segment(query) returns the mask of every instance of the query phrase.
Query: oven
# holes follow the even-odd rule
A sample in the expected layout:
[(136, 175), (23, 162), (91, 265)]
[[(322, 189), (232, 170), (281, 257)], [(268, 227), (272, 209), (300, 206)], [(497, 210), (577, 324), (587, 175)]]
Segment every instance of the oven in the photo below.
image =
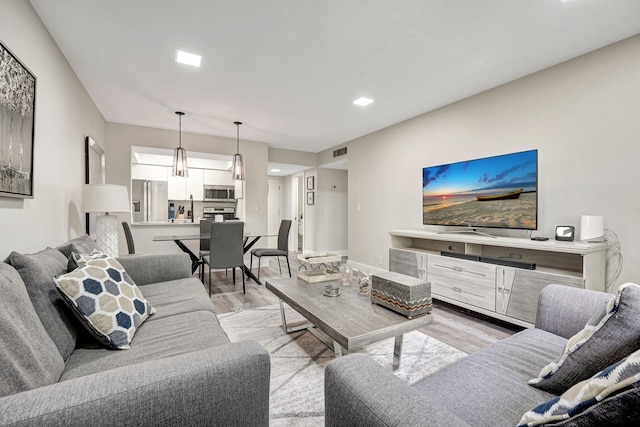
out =
[(216, 221), (215, 220), (216, 215), (222, 215), (223, 220), (231, 220), (236, 219), (235, 212), (235, 208), (231, 207), (203, 207), (203, 219), (212, 221)]
[(214, 185), (204, 185), (204, 201), (231, 202), (235, 201), (234, 186)]

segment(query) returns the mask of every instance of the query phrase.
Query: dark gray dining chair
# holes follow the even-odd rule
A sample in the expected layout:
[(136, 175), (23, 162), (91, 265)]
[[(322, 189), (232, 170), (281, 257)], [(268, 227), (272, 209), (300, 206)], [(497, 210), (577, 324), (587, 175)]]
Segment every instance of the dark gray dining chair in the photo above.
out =
[[(204, 284), (204, 277), (205, 273), (204, 268), (205, 263), (204, 260), (204, 256), (209, 255), (210, 245), (210, 238), (203, 238), (201, 237), (199, 241), (199, 262), (198, 260), (199, 277)], [(206, 236), (204, 235), (210, 236), (211, 230), (211, 220), (201, 220), (199, 224), (200, 236)]]
[(286, 258), (289, 274), (291, 278), (291, 273), (288, 255), (288, 238), (292, 220), (282, 220), (280, 226), (278, 236), (278, 244), (277, 249), (271, 248), (256, 248), (251, 251), (250, 266), (250, 271), (252, 268), (252, 262), (254, 256), (258, 258), (258, 280), (260, 276), (260, 262), (262, 257), (268, 257), (273, 256), (277, 257), (280, 273), (282, 274), (280, 259), (281, 256)]
[(243, 242), (244, 222), (211, 222), (210, 234), (209, 253), (208, 255), (203, 256), (203, 260), (209, 267), (209, 295), (211, 296), (211, 269), (233, 268), (233, 281), (235, 286), (235, 268), (239, 267), (241, 272), (243, 285), (243, 293), (246, 293), (244, 271), (243, 252)]
[(122, 222), (122, 224), (127, 244), (129, 254), (135, 254), (135, 246), (134, 241), (129, 223), (125, 221), (126, 222)]

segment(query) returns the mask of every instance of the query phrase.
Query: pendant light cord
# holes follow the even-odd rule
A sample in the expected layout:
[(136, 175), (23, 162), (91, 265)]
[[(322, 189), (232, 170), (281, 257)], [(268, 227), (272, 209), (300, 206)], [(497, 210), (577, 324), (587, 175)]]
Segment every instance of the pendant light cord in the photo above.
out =
[(181, 146), (181, 142), (182, 124), (182, 117), (185, 113), (181, 111), (176, 111), (175, 114), (178, 115), (179, 119), (179, 147), (182, 148)]
[(236, 152), (239, 153), (239, 126), (242, 125), (242, 122), (237, 121), (233, 123), (237, 126), (237, 148)]
[(181, 125), (182, 115), (179, 115), (179, 146), (181, 149)]

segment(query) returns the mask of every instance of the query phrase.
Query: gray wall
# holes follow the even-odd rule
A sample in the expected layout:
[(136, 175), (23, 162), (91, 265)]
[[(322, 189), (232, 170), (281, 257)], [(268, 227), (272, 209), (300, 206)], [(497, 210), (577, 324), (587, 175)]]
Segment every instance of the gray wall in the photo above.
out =
[(86, 92), (27, 0), (0, 0), (0, 39), (31, 71), (37, 77), (36, 92), (34, 166), (34, 199), (20, 199), (0, 198), (0, 217), (1, 229), (0, 254), (3, 258), (13, 250), (29, 253), (62, 243), (68, 239), (84, 233), (84, 214), (80, 214), (81, 194), (85, 178), (84, 167), (84, 137), (90, 135), (104, 147), (104, 135), (105, 121)]
[(537, 148), (539, 152), (539, 231), (535, 234), (553, 237), (556, 225), (575, 225), (579, 234), (580, 214), (604, 215), (605, 227), (615, 231), (621, 239), (625, 266), (618, 283), (640, 280), (640, 242), (638, 172), (640, 125), (640, 35), (451, 105), (349, 142), (349, 259), (373, 266), (388, 266), (389, 230), (400, 228), (438, 229), (421, 225), (421, 173), (422, 167), (499, 154)]
[(348, 221), (348, 173), (343, 170), (317, 168), (316, 197), (315, 203), (316, 215), (315, 219), (316, 235), (316, 250), (320, 252), (330, 252), (342, 255), (347, 255), (348, 241), (347, 237)]

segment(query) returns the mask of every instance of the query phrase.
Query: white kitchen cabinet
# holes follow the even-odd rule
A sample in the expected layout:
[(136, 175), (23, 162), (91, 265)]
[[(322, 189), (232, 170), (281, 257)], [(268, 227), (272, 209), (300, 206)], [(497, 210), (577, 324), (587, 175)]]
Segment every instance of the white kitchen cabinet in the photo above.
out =
[(172, 176), (169, 172), (168, 181), (168, 200), (189, 200), (191, 194), (193, 196), (193, 200), (197, 201), (201, 201), (204, 199), (203, 186), (203, 169), (197, 169), (189, 168), (189, 176), (185, 178), (185, 177)]
[(233, 186), (234, 184), (232, 177), (231, 172), (226, 170), (218, 170), (204, 169), (204, 185), (222, 185)]
[(203, 179), (204, 171), (203, 169), (189, 169), (189, 176), (186, 181), (186, 198), (189, 199), (189, 196), (192, 195), (194, 200), (198, 201), (202, 201), (204, 197), (203, 187), (204, 183)]

